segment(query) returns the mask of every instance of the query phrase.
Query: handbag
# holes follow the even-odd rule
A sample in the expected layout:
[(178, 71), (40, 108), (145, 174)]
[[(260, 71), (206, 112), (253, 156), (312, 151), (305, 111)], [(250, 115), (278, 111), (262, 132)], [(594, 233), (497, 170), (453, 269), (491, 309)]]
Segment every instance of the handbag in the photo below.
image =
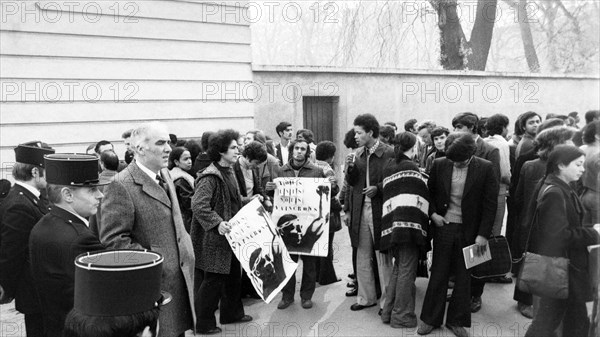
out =
[[(523, 260), (517, 279), (517, 286), (519, 290), (536, 296), (557, 299), (567, 299), (569, 292), (569, 274), (568, 270), (569, 266), (569, 259), (562, 257), (551, 257), (529, 252), (528, 247), (530, 242), (533, 226), (538, 225), (538, 209), (537, 207), (531, 223), (522, 260)], [(544, 192), (550, 187), (549, 185)]]
[(492, 259), (472, 268), (471, 276), (477, 279), (481, 279), (485, 280), (504, 276), (511, 271), (512, 265), (512, 257), (507, 239), (503, 236), (496, 236), (489, 239), (488, 241), (490, 252)]

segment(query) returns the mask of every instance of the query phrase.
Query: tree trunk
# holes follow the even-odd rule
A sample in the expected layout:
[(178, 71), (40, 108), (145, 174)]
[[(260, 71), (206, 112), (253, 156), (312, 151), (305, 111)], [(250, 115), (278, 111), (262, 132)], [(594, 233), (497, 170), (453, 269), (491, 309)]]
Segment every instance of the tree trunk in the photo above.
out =
[(465, 37), (456, 8), (457, 5), (456, 0), (432, 0), (431, 2), (438, 13), (438, 24), (440, 31), (440, 62), (443, 68), (447, 70), (460, 70), (465, 69), (466, 64), (465, 59), (467, 47), (468, 44)]
[(530, 26), (529, 22), (529, 18), (527, 10), (527, 0), (519, 0), (517, 7), (517, 12), (520, 30), (524, 49), (524, 53), (527, 61), (528, 66), (531, 72), (536, 73), (540, 73), (540, 66), (532, 35)]
[(478, 70), (483, 71), (485, 70), (491, 44), (496, 17), (497, 5), (498, 0), (478, 0), (475, 21), (469, 43), (471, 49), (468, 58), (467, 68), (473, 70)]

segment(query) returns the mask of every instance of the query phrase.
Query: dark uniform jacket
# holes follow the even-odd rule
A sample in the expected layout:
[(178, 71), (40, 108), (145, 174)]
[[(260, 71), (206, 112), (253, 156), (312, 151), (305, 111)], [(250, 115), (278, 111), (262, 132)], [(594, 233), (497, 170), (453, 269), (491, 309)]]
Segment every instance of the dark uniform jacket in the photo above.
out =
[[(381, 226), (383, 203), (383, 187), (384, 169), (389, 160), (395, 156), (394, 149), (390, 146), (380, 142), (377, 148), (369, 160), (369, 173), (371, 186), (377, 186), (377, 193), (371, 200), (372, 205), (373, 223), (374, 248), (379, 251), (379, 245), (381, 234)], [(352, 188), (351, 205), (351, 223), (350, 228), (351, 242), (353, 247), (358, 247), (359, 229), (365, 196), (362, 192), (366, 185), (366, 177), (367, 151), (365, 147), (361, 147), (356, 152), (355, 162), (353, 167), (349, 167), (346, 174), (346, 180)]]
[[(499, 187), (499, 182), (491, 162), (474, 156), (469, 165), (461, 203), (461, 208), (464, 230), (464, 238), (468, 244), (473, 244), (478, 235), (488, 238), (491, 234), (497, 208), (497, 199)], [(453, 162), (445, 157), (434, 160), (428, 183), (431, 199), (429, 210), (430, 216), (433, 212), (445, 217), (450, 202), (450, 196), (453, 166)], [(430, 230), (435, 230), (435, 226), (431, 226)]]
[(30, 270), (29, 237), (34, 226), (48, 211), (46, 204), (24, 187), (14, 184), (0, 209), (0, 283), (6, 292), (6, 296), (15, 298), (15, 308), (20, 312), (26, 314), (41, 313), (37, 292), (34, 288)]
[(74, 281), (75, 267), (74, 262), (76, 257), (83, 253), (104, 250), (103, 246), (78, 216), (55, 205), (51, 211), (47, 214), (36, 224), (31, 232), (29, 242), (31, 261), (31, 268), (34, 284), (39, 292), (46, 337), (61, 337), (66, 316), (73, 307), (74, 297)]

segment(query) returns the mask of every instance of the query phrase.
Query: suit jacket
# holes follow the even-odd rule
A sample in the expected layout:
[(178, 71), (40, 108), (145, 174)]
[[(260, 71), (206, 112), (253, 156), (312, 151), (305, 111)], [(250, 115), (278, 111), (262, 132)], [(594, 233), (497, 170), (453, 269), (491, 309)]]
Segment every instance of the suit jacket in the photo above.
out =
[(31, 261), (31, 270), (35, 286), (39, 293), (46, 337), (61, 337), (66, 316), (73, 307), (74, 295), (75, 258), (79, 255), (88, 252), (103, 250), (104, 247), (79, 217), (55, 205), (51, 211), (42, 218), (35, 226), (31, 232), (29, 242)]
[(285, 164), (282, 157), (281, 149), (281, 145), (279, 142), (275, 147), (275, 153), (277, 158), (279, 162), (279, 165), (280, 167), (284, 165)]
[(0, 209), (0, 266), (0, 283), (6, 292), (6, 296), (15, 298), (15, 307), (19, 312), (27, 314), (41, 313), (37, 292), (34, 287), (30, 269), (29, 238), (31, 231), (36, 223), (48, 212), (48, 208), (43, 202), (27, 189), (15, 183), (9, 192)]
[[(234, 163), (233, 168), (236, 179), (237, 180), (241, 196), (245, 198), (248, 197), (247, 193), (247, 189), (244, 176), (243, 174), (241, 165), (239, 160)], [(256, 169), (252, 169), (253, 187), (252, 191), (253, 195), (264, 195), (261, 183), (259, 176), (258, 168), (254, 168)]]
[[(390, 146), (380, 142), (378, 147), (370, 158), (369, 163), (369, 174), (371, 186), (378, 186), (376, 195), (371, 199), (373, 219), (374, 241), (375, 249), (379, 251), (379, 243), (381, 235), (381, 225), (383, 205), (383, 187), (384, 169), (390, 159), (395, 157), (394, 149)], [(364, 146), (356, 150), (354, 167), (349, 167), (346, 174), (346, 179), (348, 183), (352, 188), (351, 207), (351, 221), (350, 230), (351, 242), (353, 247), (358, 247), (359, 231), (363, 207), (365, 196), (361, 193), (366, 186), (366, 174), (367, 154)]]
[(169, 195), (134, 162), (114, 177), (113, 182), (104, 189), (105, 197), (101, 206), (101, 219), (99, 227), (99, 235), (101, 242), (111, 249), (148, 249), (162, 254), (164, 258), (163, 266), (162, 289), (172, 294), (173, 300), (170, 304), (161, 308), (160, 321), (160, 335), (169, 337), (178, 335), (195, 326), (195, 318), (193, 302), (193, 289), (194, 257), (190, 236), (185, 230), (175, 188), (168, 170), (163, 168), (160, 172), (168, 187)]
[(491, 162), (494, 170), (497, 176), (498, 181), (502, 180), (501, 179), (500, 156), (499, 149), (494, 146), (489, 144), (479, 137), (476, 142), (476, 149), (475, 156), (486, 160)]
[[(499, 182), (491, 162), (474, 156), (469, 165), (461, 203), (461, 209), (464, 229), (463, 233), (467, 244), (473, 244), (478, 234), (488, 239), (491, 235), (497, 209), (497, 199), (499, 188)], [(453, 162), (444, 157), (435, 160), (432, 168), (428, 182), (431, 199), (429, 214), (436, 213), (442, 216), (446, 214), (449, 205), (453, 166)], [(430, 228), (435, 231), (435, 225)]]

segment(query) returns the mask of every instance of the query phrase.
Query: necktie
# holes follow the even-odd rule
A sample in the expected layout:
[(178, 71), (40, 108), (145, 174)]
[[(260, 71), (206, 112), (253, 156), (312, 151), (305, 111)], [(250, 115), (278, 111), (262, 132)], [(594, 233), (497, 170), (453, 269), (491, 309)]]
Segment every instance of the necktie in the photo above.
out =
[(156, 175), (156, 179), (161, 188), (168, 194), (168, 188), (166, 183), (164, 179), (158, 174)]

